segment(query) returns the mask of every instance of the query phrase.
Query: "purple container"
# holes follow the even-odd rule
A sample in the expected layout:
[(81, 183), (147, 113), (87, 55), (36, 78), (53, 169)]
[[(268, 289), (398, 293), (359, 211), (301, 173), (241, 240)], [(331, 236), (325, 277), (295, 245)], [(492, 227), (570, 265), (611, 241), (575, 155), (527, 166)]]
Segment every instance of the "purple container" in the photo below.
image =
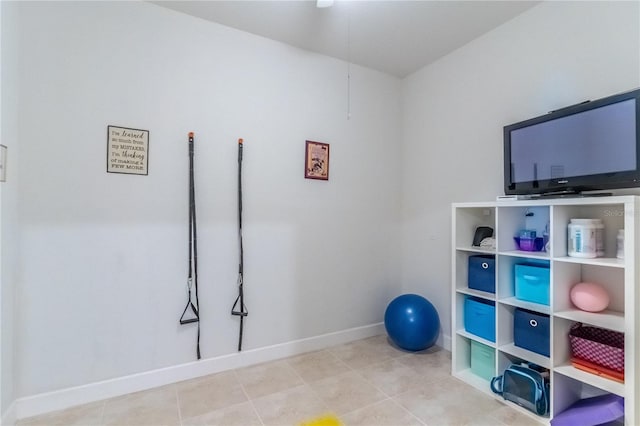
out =
[(527, 251), (534, 251), (535, 249), (535, 239), (527, 238), (520, 238), (519, 246), (520, 250)]
[(611, 394), (608, 394), (581, 400), (573, 404), (564, 411), (554, 416), (551, 422), (551, 426), (572, 426), (576, 425), (587, 426), (599, 425), (616, 421), (620, 419), (624, 416), (624, 399), (619, 396)]
[(528, 238), (514, 237), (516, 243), (516, 247), (520, 250), (525, 251), (542, 251), (544, 247), (544, 239), (541, 237), (532, 238)]
[(516, 245), (519, 250), (528, 251), (535, 251), (535, 238), (526, 238), (514, 237), (514, 239), (516, 243)]

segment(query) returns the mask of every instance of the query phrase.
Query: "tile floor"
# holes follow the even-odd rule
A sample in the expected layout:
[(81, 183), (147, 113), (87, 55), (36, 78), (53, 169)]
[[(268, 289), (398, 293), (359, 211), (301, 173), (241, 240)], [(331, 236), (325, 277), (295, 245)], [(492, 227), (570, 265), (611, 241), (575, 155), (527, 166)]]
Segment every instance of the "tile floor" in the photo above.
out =
[(392, 347), (385, 336), (377, 336), (319, 351), (240, 369), (229, 371), (27, 419), (19, 421), (17, 426), (98, 425), (160, 426), (233, 425), (244, 426), (297, 425), (325, 414), (336, 414), (344, 425), (389, 426), (416, 425), (512, 425), (525, 426), (539, 423), (450, 376), (450, 353), (437, 347), (418, 353), (408, 353)]

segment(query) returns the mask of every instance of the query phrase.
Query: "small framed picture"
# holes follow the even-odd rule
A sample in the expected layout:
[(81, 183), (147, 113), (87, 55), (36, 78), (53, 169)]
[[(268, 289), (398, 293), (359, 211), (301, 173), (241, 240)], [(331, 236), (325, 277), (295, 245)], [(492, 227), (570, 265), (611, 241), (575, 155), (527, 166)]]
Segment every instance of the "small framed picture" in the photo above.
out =
[(149, 131), (137, 129), (113, 126), (109, 125), (107, 128), (107, 173), (113, 173), (143, 175), (148, 175), (149, 137)]
[(0, 145), (0, 182), (6, 182), (6, 172), (7, 152), (7, 146), (4, 145)]
[(329, 176), (329, 145), (330, 144), (306, 140), (305, 161), (305, 178), (310, 179), (328, 180)]

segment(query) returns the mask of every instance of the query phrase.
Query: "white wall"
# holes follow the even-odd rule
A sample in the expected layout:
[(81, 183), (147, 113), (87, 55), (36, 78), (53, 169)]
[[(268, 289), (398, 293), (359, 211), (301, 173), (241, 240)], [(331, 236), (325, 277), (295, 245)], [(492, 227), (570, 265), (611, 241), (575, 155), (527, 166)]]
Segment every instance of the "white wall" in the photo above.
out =
[(17, 118), (17, 98), (15, 84), (9, 84), (15, 81), (17, 74), (17, 48), (14, 3), (0, 2), (1, 47), (0, 68), (0, 142), (7, 147), (6, 182), (0, 184), (0, 348), (0, 378), (0, 417), (6, 413), (15, 397), (14, 390), (14, 290), (17, 281), (18, 247), (18, 231), (19, 222), (17, 213), (18, 169)]
[[(17, 26), (20, 39), (19, 95), (21, 260), (16, 315), (16, 398), (195, 360), (195, 326), (180, 327), (177, 322), (186, 301), (187, 251), (187, 132), (196, 132), (196, 171), (203, 357), (211, 357), (236, 351), (238, 320), (229, 313), (236, 294), (237, 254), (236, 207), (237, 137), (245, 138), (244, 181), (245, 293), (250, 316), (245, 320), (245, 350), (382, 321), (385, 304), (400, 291), (399, 265), (400, 169), (399, 162), (400, 80), (352, 65), (351, 120), (346, 120), (346, 63), (139, 2), (20, 3)], [(106, 174), (106, 132), (108, 124), (150, 130), (149, 176)], [(326, 182), (303, 179), (304, 139), (331, 143), (330, 181)]]
[(444, 333), (450, 336), (450, 274), (451, 232), (450, 203), (458, 201), (487, 201), (503, 193), (502, 126), (543, 114), (551, 110), (589, 99), (595, 99), (640, 86), (640, 2), (544, 2), (407, 78), (403, 82), (403, 158), (402, 162), (403, 218), (403, 291), (422, 291), (433, 300), (440, 315)]
[[(194, 328), (176, 325), (185, 301), (187, 223), (186, 219), (187, 131), (196, 131), (201, 303), (203, 319), (202, 351), (206, 358), (236, 351), (237, 320), (228, 314), (236, 294), (237, 250), (235, 214), (236, 139), (245, 138), (245, 281), (249, 317), (246, 322), (245, 349), (249, 349), (381, 321), (385, 304), (400, 291), (422, 293), (436, 303), (445, 333), (449, 335), (450, 202), (492, 199), (502, 192), (502, 126), (584, 99), (593, 99), (640, 85), (638, 3), (549, 2), (538, 6), (402, 81), (358, 67), (352, 67), (352, 120), (346, 121), (346, 64), (143, 3), (79, 3), (21, 3), (9, 33), (19, 38), (19, 73), (8, 78), (3, 67), (3, 104), (8, 86), (19, 98), (11, 158), (20, 143), (19, 199), (6, 204), (7, 185), (2, 187), (3, 240), (8, 226), (6, 207), (19, 208), (20, 234), (10, 244), (18, 248), (16, 309), (9, 317), (16, 339), (14, 364), (7, 366), (5, 308), (3, 312), (2, 405), (11, 399), (194, 360)], [(109, 124), (150, 129), (150, 169), (148, 177), (106, 174), (105, 170), (106, 128)], [(301, 178), (305, 138), (332, 143), (330, 182), (309, 181)], [(14, 297), (5, 298), (7, 253), (3, 242), (2, 305)], [(15, 393), (5, 394), (7, 371), (15, 372)], [(3, 107), (2, 136), (5, 141), (7, 111)], [(3, 24), (3, 66), (7, 31)]]

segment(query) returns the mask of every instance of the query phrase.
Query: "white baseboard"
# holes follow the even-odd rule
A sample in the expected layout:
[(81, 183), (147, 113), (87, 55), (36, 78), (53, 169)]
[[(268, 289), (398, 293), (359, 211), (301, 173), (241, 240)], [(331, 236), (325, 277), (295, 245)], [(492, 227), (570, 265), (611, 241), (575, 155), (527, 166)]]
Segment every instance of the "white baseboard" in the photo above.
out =
[(440, 334), (436, 342), (436, 346), (437, 345), (447, 350), (447, 351), (451, 351), (451, 336)]
[(0, 425), (5, 426), (14, 426), (17, 420), (16, 413), (16, 404), (14, 401), (9, 407), (2, 415), (0, 422)]
[[(14, 421), (6, 425), (12, 425), (17, 420), (88, 403), (123, 395), (223, 371), (247, 366), (295, 355), (385, 333), (383, 322), (289, 342), (197, 361), (117, 378), (17, 399), (10, 407), (6, 416), (9, 421), (9, 410)], [(2, 425), (5, 425), (4, 415)]]

